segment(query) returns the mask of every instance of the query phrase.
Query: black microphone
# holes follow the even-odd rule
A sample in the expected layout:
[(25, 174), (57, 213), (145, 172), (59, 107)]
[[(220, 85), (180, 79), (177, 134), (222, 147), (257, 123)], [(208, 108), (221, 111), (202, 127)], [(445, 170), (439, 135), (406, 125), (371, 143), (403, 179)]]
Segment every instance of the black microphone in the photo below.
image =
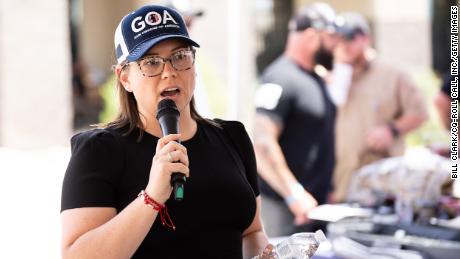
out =
[[(157, 113), (156, 117), (159, 122), (164, 136), (171, 134), (177, 134), (179, 131), (179, 127), (178, 120), (180, 113), (174, 101), (170, 99), (163, 99), (158, 103)], [(174, 172), (171, 176), (171, 186), (173, 186), (175, 200), (179, 201), (183, 200), (184, 194), (184, 184), (186, 180), (185, 174), (181, 173)]]

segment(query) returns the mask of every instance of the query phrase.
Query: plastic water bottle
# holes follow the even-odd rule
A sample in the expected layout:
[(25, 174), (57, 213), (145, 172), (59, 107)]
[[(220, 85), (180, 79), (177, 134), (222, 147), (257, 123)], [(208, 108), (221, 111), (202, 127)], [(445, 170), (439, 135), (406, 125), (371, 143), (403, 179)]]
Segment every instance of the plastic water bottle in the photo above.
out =
[(326, 240), (324, 233), (320, 229), (314, 233), (308, 232), (297, 233), (290, 236), (281, 242), (277, 244), (269, 255), (261, 255), (251, 258), (254, 259), (308, 259), (312, 257), (318, 248), (320, 243)]

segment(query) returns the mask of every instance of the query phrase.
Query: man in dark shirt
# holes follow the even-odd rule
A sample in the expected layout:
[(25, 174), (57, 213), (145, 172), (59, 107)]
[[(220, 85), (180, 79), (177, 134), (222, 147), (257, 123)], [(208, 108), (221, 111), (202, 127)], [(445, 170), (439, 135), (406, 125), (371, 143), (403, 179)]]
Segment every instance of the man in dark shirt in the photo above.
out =
[(289, 26), (290, 31), (285, 53), (271, 64), (263, 73), (261, 86), (256, 93), (256, 104), (257, 108), (254, 139), (259, 173), (263, 180), (261, 185), (262, 199), (262, 217), (266, 231), (269, 236), (280, 236), (302, 231), (311, 231), (313, 227), (308, 224), (308, 212), (319, 204), (325, 203), (330, 189), (330, 184), (334, 162), (334, 129), (335, 107), (327, 93), (323, 80), (314, 71), (315, 66), (320, 64), (329, 69), (332, 65), (332, 50), (336, 42), (334, 22), (335, 16), (333, 9), (324, 3), (303, 7), (291, 20)]

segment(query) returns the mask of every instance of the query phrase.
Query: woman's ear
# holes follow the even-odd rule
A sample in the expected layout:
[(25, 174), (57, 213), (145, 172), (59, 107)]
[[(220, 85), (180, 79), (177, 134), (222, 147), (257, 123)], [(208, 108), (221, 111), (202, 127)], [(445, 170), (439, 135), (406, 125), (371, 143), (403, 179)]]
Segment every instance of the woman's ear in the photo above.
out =
[(119, 80), (122, 85), (127, 92), (132, 92), (132, 90), (130, 86), (130, 83), (128, 75), (128, 68), (124, 68), (123, 70), (123, 66), (119, 65), (117, 65), (115, 69), (115, 73)]

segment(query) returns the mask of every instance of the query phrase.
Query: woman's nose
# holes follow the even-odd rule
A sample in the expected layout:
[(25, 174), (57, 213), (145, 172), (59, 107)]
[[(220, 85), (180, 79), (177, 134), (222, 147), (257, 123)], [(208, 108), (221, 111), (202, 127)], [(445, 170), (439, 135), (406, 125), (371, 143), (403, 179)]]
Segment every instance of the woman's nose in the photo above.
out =
[(164, 68), (162, 74), (161, 73), (162, 78), (174, 77), (177, 76), (177, 72), (173, 66), (172, 65), (170, 61), (164, 64)]

